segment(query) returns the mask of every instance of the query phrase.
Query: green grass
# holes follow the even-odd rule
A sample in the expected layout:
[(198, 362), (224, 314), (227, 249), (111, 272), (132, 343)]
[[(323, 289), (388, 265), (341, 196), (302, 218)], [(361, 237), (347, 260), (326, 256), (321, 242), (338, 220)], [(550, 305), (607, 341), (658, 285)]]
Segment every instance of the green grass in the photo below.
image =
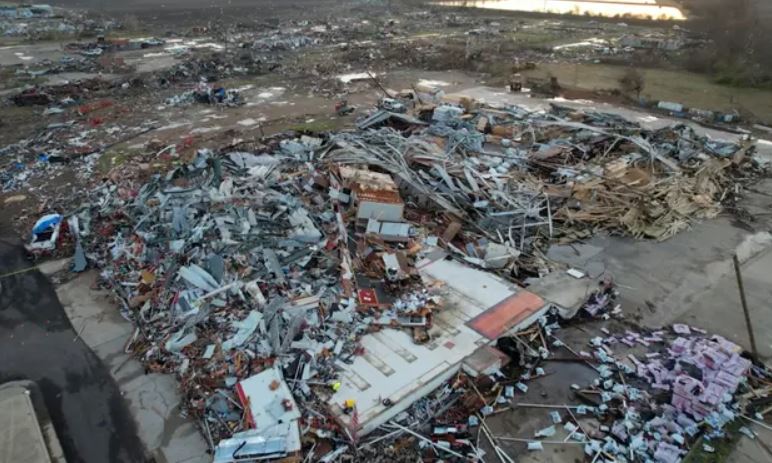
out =
[(127, 162), (127, 161), (136, 153), (120, 145), (118, 145), (103, 153), (99, 158), (96, 165), (97, 171), (103, 174), (108, 172), (113, 168)]
[(26, 75), (17, 75), (14, 68), (8, 68), (0, 69), (0, 90), (13, 89), (28, 86), (36, 86), (45, 83), (46, 78), (42, 76), (33, 77)]
[(0, 36), (0, 46), (15, 46), (27, 43), (26, 42), (26, 39), (23, 37)]
[(0, 146), (16, 142), (20, 139), (31, 135), (36, 131), (35, 127), (40, 118), (40, 109), (35, 107), (19, 107), (14, 105), (10, 105), (0, 109), (0, 121), (2, 121), (0, 128)]
[(741, 436), (738, 431), (743, 425), (742, 421), (738, 419), (728, 424), (725, 430), (728, 437), (721, 440), (712, 440), (707, 443), (716, 450), (713, 454), (703, 451), (703, 439), (701, 438), (696, 442), (691, 452), (684, 458), (683, 463), (722, 463), (730, 461), (729, 458), (736, 446)]
[[(763, 89), (722, 85), (715, 82), (708, 76), (685, 71), (658, 69), (640, 69), (644, 76), (645, 84), (642, 96), (651, 100), (675, 101), (690, 107), (715, 111), (728, 111), (736, 109), (763, 122), (772, 122), (772, 91)], [(623, 66), (600, 64), (547, 63), (539, 65), (535, 71), (524, 71), (524, 75), (544, 78), (550, 75), (555, 75), (563, 86), (580, 88), (590, 90), (607, 90), (619, 88), (619, 78), (624, 75), (627, 68)]]
[(586, 34), (582, 35), (573, 33), (569, 34), (563, 34), (548, 30), (542, 30), (534, 27), (529, 29), (524, 28), (511, 34), (512, 38), (517, 45), (531, 47), (548, 47), (585, 40), (591, 37), (597, 37), (597, 35)]
[(52, 42), (59, 42), (73, 40), (78, 37), (78, 33), (67, 32), (53, 31), (47, 31), (32, 35), (34, 36), (27, 40), (27, 43)]
[(153, 34), (147, 30), (146, 30), (141, 27), (137, 27), (135, 28), (123, 28), (113, 29), (109, 31), (104, 34), (107, 40), (114, 39), (133, 39), (153, 37)]
[(761, 80), (755, 74), (754, 70), (750, 66), (740, 62), (720, 64), (716, 72), (715, 81), (721, 85), (732, 86), (737, 88), (750, 87), (769, 91), (772, 90), (772, 79), (769, 77), (769, 73), (765, 73), (765, 77)]

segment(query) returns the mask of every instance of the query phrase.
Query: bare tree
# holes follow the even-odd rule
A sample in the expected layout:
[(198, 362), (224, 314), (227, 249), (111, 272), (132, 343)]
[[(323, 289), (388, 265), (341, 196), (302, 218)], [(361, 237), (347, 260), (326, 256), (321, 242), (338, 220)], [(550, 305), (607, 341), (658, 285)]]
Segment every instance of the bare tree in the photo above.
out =
[(762, 28), (758, 20), (757, 9), (755, 0), (704, 0), (694, 4), (694, 15), (690, 25), (694, 30), (703, 34), (713, 42), (712, 48), (719, 58), (724, 59), (735, 60), (748, 57), (758, 50), (757, 36)]
[(690, 27), (694, 31), (701, 33), (712, 42), (706, 49), (706, 53), (692, 59), (701, 58), (705, 63), (693, 63), (713, 71), (721, 82), (739, 85), (769, 85), (772, 81), (772, 47), (768, 46), (772, 38), (772, 3), (768, 0), (701, 0), (691, 4), (692, 17)]
[(136, 32), (140, 30), (141, 23), (138, 17), (134, 15), (126, 15), (122, 20), (122, 25), (124, 30), (130, 32)]
[(629, 95), (634, 93), (636, 95), (636, 99), (640, 99), (640, 95), (645, 86), (645, 81), (644, 76), (638, 69), (630, 67), (626, 70), (623, 76), (620, 77), (619, 82), (621, 89), (625, 94)]

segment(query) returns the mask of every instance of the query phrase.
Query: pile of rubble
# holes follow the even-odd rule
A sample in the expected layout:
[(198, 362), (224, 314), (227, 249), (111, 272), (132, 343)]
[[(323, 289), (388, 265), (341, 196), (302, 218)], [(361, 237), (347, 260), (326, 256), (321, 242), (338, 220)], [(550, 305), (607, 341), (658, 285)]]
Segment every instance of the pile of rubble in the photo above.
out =
[[(92, 180), (95, 164), (106, 150), (113, 146), (154, 130), (158, 126), (151, 120), (134, 125), (127, 123), (129, 110), (111, 98), (95, 99), (86, 103), (81, 97), (82, 92), (87, 92), (88, 82), (75, 86), (64, 86), (51, 93), (35, 89), (16, 96), (18, 104), (31, 104), (35, 101), (50, 105), (43, 113), (44, 117), (68, 113), (68, 118), (59, 122), (52, 121), (45, 129), (0, 149), (0, 159), (2, 166), (0, 173), (0, 192), (23, 191), (43, 194), (51, 186), (49, 182), (66, 165), (77, 165), (76, 176), (86, 181)], [(40, 198), (54, 201), (50, 207), (66, 204), (69, 198), (52, 196)], [(100, 89), (105, 87), (97, 81), (91, 88)]]
[(0, 8), (0, 35), (11, 37), (21, 37), (36, 40), (42, 40), (49, 39), (54, 36), (74, 36), (80, 33), (98, 31), (103, 32), (118, 26), (114, 21), (93, 19), (80, 12), (58, 8), (45, 4), (22, 4), (18, 5), (2, 4)]
[(445, 105), (423, 111), (419, 108), (415, 117), (381, 111), (360, 122), (360, 132), (333, 134), (329, 142), (331, 148), (326, 158), (339, 164), (369, 165), (391, 174), (419, 205), (444, 212), (447, 221), (464, 224), (460, 242), (448, 241), (449, 247), (466, 261), (487, 268), (503, 268), (507, 262), (501, 255), (537, 255), (540, 245), (551, 239), (583, 237), (600, 230), (646, 238), (665, 239), (688, 227), (693, 220), (714, 217), (722, 210), (721, 201), (731, 199), (740, 180), (757, 176), (760, 171), (752, 156), (753, 145), (715, 141), (698, 135), (689, 126), (673, 126), (651, 131), (615, 115), (553, 106), (549, 113), (532, 113), (518, 107), (498, 108), (481, 107), (466, 111), (462, 107)]
[(187, 105), (195, 103), (222, 105), (232, 107), (243, 104), (238, 90), (226, 88), (209, 84), (205, 82), (200, 82), (194, 89), (172, 97), (167, 98), (166, 105), (171, 106), (178, 106)]
[[(706, 453), (715, 452), (715, 442), (726, 437), (729, 425), (741, 419), (748, 423), (758, 423), (764, 418), (755, 412), (754, 399), (769, 394), (770, 372), (747, 359), (739, 346), (719, 336), (711, 336), (698, 328), (675, 324), (670, 329), (650, 330), (632, 326), (615, 335), (600, 318), (563, 320), (554, 313), (543, 318), (530, 329), (501, 338), (498, 345), (515, 345), (511, 358), (520, 362), (515, 369), (503, 368), (486, 377), (458, 378), (446, 386), (461, 395), (448, 411), (435, 417), (429, 434), (434, 449), (445, 449), (470, 460), (483, 458), (479, 436), (483, 436), (500, 461), (514, 461), (503, 448), (517, 443), (530, 451), (542, 451), (547, 446), (582, 445), (588, 461), (615, 462), (652, 461), (678, 463), (695, 447)], [(570, 360), (583, 364), (598, 376), (588, 384), (569, 384), (573, 403), (550, 403), (541, 398), (538, 404), (522, 401), (532, 382), (549, 381), (548, 365)], [(496, 435), (486, 422), (498, 414), (517, 409), (542, 410), (549, 425), (535, 431), (533, 436)], [(621, 317), (613, 288), (607, 285), (589, 300), (585, 308), (606, 320)], [(576, 351), (558, 337), (563, 323), (567, 330), (576, 329), (578, 323), (589, 328), (600, 325), (603, 335), (592, 338), (588, 343), (589, 351)], [(740, 433), (756, 438), (748, 427), (733, 425)], [(560, 357), (566, 351), (571, 357)]]
[[(341, 168), (336, 172), (313, 169), (313, 152), (321, 146), (321, 139), (304, 138), (298, 141), (283, 140), (271, 155), (233, 152), (221, 157), (202, 151), (188, 164), (139, 184), (104, 185), (92, 194), (90, 207), (78, 213), (81, 234), (91, 242), (90, 254), (102, 269), (102, 279), (112, 287), (137, 329), (129, 347), (150, 370), (177, 374), (181, 382), (188, 411), (198, 418), (213, 443), (249, 428), (251, 418), (246, 418), (234, 392), (248, 389), (247, 379), (262, 371), (293, 371), (293, 398), (303, 404), (299, 415), (295, 404), (285, 404), (287, 410), (317, 428), (319, 436), (338, 425), (309, 411), (323, 406), (323, 398), (336, 390), (337, 362), (347, 362), (360, 351), (357, 340), (365, 333), (399, 325), (415, 332), (416, 342), (426, 342), (430, 315), (442, 305), (440, 300), (410, 274), (419, 246), (408, 243), (412, 238), (409, 225), (401, 223), (403, 208), (396, 187), (387, 175), (362, 170)], [(375, 279), (379, 294), (356, 293), (355, 271), (358, 277)], [(274, 436), (285, 444), (284, 451), (299, 451), (299, 441), (285, 425), (281, 435)], [(368, 224), (349, 231), (352, 213)], [(354, 253), (351, 231), (365, 251)], [(358, 198), (358, 211), (349, 210), (350, 195)], [(366, 221), (372, 215), (391, 222)]]
[[(132, 172), (130, 164), (91, 191), (87, 203), (65, 218), (40, 224), (35, 233), (47, 237), (64, 225), (120, 301), (123, 314), (137, 326), (128, 347), (150, 371), (171, 373), (179, 377), (186, 412), (197, 420), (218, 461), (234, 461), (236, 454), (278, 458), (303, 451), (329, 462), (356, 447), (362, 428), (355, 398), (338, 399), (342, 371), (368, 352), (361, 346), (364, 336), (388, 330), (404, 330), (416, 345), (432, 345), (434, 328), (446, 306), (441, 280), (426, 278), (421, 269), (447, 261), (482, 274), (488, 271), (522, 284), (551, 271), (542, 249), (558, 238), (572, 240), (598, 230), (664, 239), (687, 227), (691, 221), (718, 214), (722, 201), (736, 192), (740, 179), (755, 174), (752, 146), (712, 141), (681, 125), (652, 131), (614, 115), (556, 107), (537, 114), (518, 107), (490, 108), (467, 102), (460, 106), (416, 104), (412, 115), (380, 110), (362, 119), (355, 130), (314, 137), (281, 136), (258, 143), (237, 143), (218, 153), (202, 150), (166, 173)], [(669, 339), (663, 331), (593, 340), (593, 353), (580, 354), (601, 376), (588, 390), (602, 401), (588, 411), (603, 421), (604, 438), (574, 428), (570, 436), (586, 444), (589, 454), (634, 459), (667, 454), (677, 459), (698, 420), (728, 421), (727, 400), (742, 383), (751, 363), (738, 356), (737, 346), (680, 328), (681, 336), (666, 350), (628, 364), (614, 358), (609, 346), (639, 344), (649, 347)], [(480, 448), (465, 443), (439, 444), (403, 424), (415, 418), (422, 423), (449, 410), (418, 401), (402, 417), (377, 427), (391, 437), (377, 440), (385, 445), (403, 434), (460, 459), (480, 458)], [(523, 381), (491, 387), (496, 399), (475, 404), (470, 418), (465, 393), (481, 394), (475, 380), (458, 376), (438, 393), (454, 395), (466, 407), (454, 413), (478, 428), (497, 403), (508, 403), (528, 387)], [(554, 313), (536, 326), (540, 342), (534, 358), (547, 359), (556, 321)], [(593, 297), (584, 310), (594, 317), (608, 311), (614, 292), (608, 288)], [(665, 406), (633, 378), (654, 378), (647, 384), (676, 393)], [(539, 377), (537, 362), (532, 361), (525, 379)], [(680, 365), (687, 361), (702, 370), (699, 375)], [(534, 295), (536, 310), (544, 303)], [(631, 378), (617, 383), (619, 373)], [(396, 405), (383, 398), (383, 408)]]

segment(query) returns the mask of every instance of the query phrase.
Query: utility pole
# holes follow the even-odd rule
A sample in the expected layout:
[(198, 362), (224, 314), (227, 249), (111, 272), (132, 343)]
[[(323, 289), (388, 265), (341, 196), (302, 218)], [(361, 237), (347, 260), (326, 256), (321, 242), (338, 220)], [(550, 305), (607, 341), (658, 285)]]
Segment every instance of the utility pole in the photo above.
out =
[(739, 291), (746, 324), (751, 346), (751, 350), (755, 359), (758, 359), (758, 351), (756, 345), (752, 326), (749, 311), (747, 304), (742, 277), (740, 263), (736, 253), (733, 258), (738, 287)]

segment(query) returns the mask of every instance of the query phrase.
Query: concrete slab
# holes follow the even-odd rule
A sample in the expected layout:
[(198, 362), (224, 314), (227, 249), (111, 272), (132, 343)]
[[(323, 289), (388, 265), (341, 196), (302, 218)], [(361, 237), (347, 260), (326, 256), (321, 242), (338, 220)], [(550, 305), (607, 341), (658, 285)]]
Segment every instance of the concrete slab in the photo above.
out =
[(156, 452), (156, 463), (211, 463), (212, 457), (206, 453), (206, 447), (202, 440), (201, 435), (197, 428), (188, 421), (178, 417), (178, 420), (185, 422), (173, 427), (172, 433), (166, 439), (165, 444), (160, 450)]
[(46, 42), (48, 43), (30, 44), (25, 44), (0, 47), (0, 66), (30, 65), (39, 63), (45, 60), (58, 61), (61, 57), (65, 55), (60, 44), (55, 42)]
[[(772, 208), (772, 195), (766, 192), (772, 190), (772, 180), (766, 179), (755, 185), (740, 205), (756, 217), (748, 223), (742, 223), (730, 215), (723, 215), (713, 220), (695, 223), (691, 229), (663, 242), (618, 237), (596, 236), (584, 243), (568, 246), (557, 246), (548, 252), (548, 258), (587, 271), (596, 278), (605, 273), (613, 277), (621, 293), (622, 308), (633, 318), (648, 326), (655, 327), (679, 321), (686, 321), (726, 336), (744, 346), (748, 343), (736, 337), (741, 332), (738, 324), (743, 323), (733, 269), (732, 257), (736, 252), (743, 263), (750, 291), (762, 299), (770, 293), (763, 287), (764, 273), (768, 259), (760, 257), (772, 246), (771, 236), (767, 231), (772, 229), (772, 216), (765, 212)], [(766, 317), (759, 308), (755, 310), (759, 330), (768, 330), (768, 323), (761, 320)], [(772, 351), (765, 350), (763, 356), (772, 355)]]
[(546, 301), (556, 304), (566, 311), (560, 314), (567, 318), (572, 317), (586, 300), (588, 296), (597, 286), (596, 276), (590, 275), (580, 278), (576, 278), (568, 274), (564, 271), (556, 271), (545, 276), (537, 280), (528, 287), (528, 290), (536, 294), (542, 295)]
[(760, 426), (750, 425), (749, 427), (756, 433), (758, 437), (752, 440), (747, 437), (742, 437), (726, 460), (730, 462), (755, 463), (766, 463), (772, 460), (772, 454), (768, 443), (772, 437), (772, 432), (761, 428)]
[(15, 463), (19, 462), (32, 463), (47, 463), (52, 462), (28, 391), (25, 387), (10, 385), (12, 386), (0, 386), (0, 463)]
[(43, 262), (38, 265), (38, 270), (46, 276), (50, 276), (66, 269), (71, 265), (72, 259), (70, 258), (63, 258), (65, 259), (60, 259)]
[[(435, 315), (430, 331), (431, 341), (425, 344), (416, 344), (409, 333), (401, 330), (386, 329), (364, 336), (360, 342), (366, 354), (356, 357), (349, 366), (339, 362), (341, 387), (331, 398), (331, 410), (338, 421), (351, 428), (351, 415), (345, 414), (341, 406), (348, 398), (356, 401), (359, 427), (355, 431), (362, 437), (404, 410), (417, 400), (441, 385), (459, 370), (464, 359), (475, 352), (478, 347), (492, 343), (494, 338), (485, 337), (492, 333), (521, 329), (533, 323), (547, 308), (541, 298), (497, 276), (468, 266), (453, 260), (445, 260), (442, 253), (431, 255), (417, 263), (416, 267), (427, 286), (441, 288), (437, 291), (442, 298), (444, 308)], [(383, 404), (387, 397), (391, 403)]]
[[(525, 382), (529, 389), (524, 393), (516, 392), (513, 404), (519, 402), (541, 404), (580, 404), (569, 385), (574, 384), (584, 385), (591, 383), (597, 376), (597, 372), (584, 363), (549, 361), (540, 364), (547, 376)], [(513, 405), (513, 409), (486, 417), (486, 422), (493, 435), (505, 438), (534, 439), (535, 432), (553, 424), (549, 411), (558, 411), (565, 421), (569, 415), (564, 409), (557, 409), (518, 407)], [(544, 451), (528, 451), (526, 443), (501, 440), (501, 445), (507, 454), (518, 462), (541, 463), (571, 463), (584, 460), (583, 446), (572, 441), (562, 445), (544, 444)], [(586, 340), (591, 337), (585, 330), (600, 334), (600, 327), (606, 327), (614, 331), (614, 321), (598, 323), (594, 326), (583, 325), (582, 330), (575, 328), (565, 328), (561, 330), (559, 336), (562, 341), (576, 349), (586, 345)], [(570, 434), (559, 424), (556, 436), (544, 440), (561, 442)], [(496, 455), (483, 436), (480, 443), (489, 455)], [(589, 416), (582, 416), (580, 420), (587, 420)], [(494, 457), (486, 461), (500, 461)], [(562, 351), (557, 356), (562, 356)]]
[(126, 336), (133, 331), (132, 326), (121, 317), (117, 309), (113, 307), (107, 298), (109, 294), (105, 291), (91, 290), (91, 284), (98, 275), (95, 271), (88, 271), (77, 277), (73, 282), (60, 286), (57, 290), (57, 294), (74, 329), (89, 347), (94, 347), (122, 336)]
[(105, 292), (91, 289), (91, 284), (96, 276), (96, 272), (87, 272), (58, 288), (57, 293), (74, 327), (84, 341), (104, 363), (115, 380), (137, 425), (138, 436), (158, 463), (207, 463), (211, 461), (206, 443), (194, 423), (180, 416), (181, 397), (178, 390), (178, 381), (171, 375), (146, 373), (144, 367), (136, 360), (126, 354), (124, 348), (134, 329), (130, 323), (123, 319)]
[[(679, 322), (696, 325), (723, 336), (750, 351), (751, 347), (742, 308), (734, 270), (726, 274), (711, 288), (697, 298), (689, 310), (678, 318)], [(772, 298), (772, 285), (770, 285), (770, 274), (772, 274), (772, 247), (767, 249), (741, 265), (746, 296), (757, 347), (763, 360), (772, 360), (772, 319), (769, 315), (769, 302)]]
[(599, 261), (595, 258), (603, 251), (603, 248), (585, 243), (572, 243), (565, 245), (554, 245), (550, 247), (547, 253), (547, 258), (561, 262), (571, 267), (575, 267), (588, 273), (591, 278), (596, 278), (600, 276), (596, 273), (590, 272), (587, 264)]
[(672, 323), (690, 310), (701, 296), (710, 291), (723, 279), (729, 276), (733, 277), (732, 256), (737, 252), (741, 254), (741, 260), (747, 260), (763, 250), (765, 246), (760, 244), (748, 246), (765, 235), (750, 234), (745, 230), (735, 227), (726, 217), (703, 223), (664, 242), (645, 241), (616, 237), (595, 237), (590, 243), (604, 248), (601, 260), (621, 291), (623, 308), (645, 325), (654, 327)]
[[(157, 449), (162, 446), (166, 424), (166, 420), (172, 416), (174, 409), (179, 405), (179, 398), (176, 392), (176, 384), (173, 378), (163, 375), (134, 375), (118, 384), (133, 413), (138, 425), (138, 433), (141, 440), (146, 443), (149, 449)], [(127, 365), (126, 370), (132, 367)]]

